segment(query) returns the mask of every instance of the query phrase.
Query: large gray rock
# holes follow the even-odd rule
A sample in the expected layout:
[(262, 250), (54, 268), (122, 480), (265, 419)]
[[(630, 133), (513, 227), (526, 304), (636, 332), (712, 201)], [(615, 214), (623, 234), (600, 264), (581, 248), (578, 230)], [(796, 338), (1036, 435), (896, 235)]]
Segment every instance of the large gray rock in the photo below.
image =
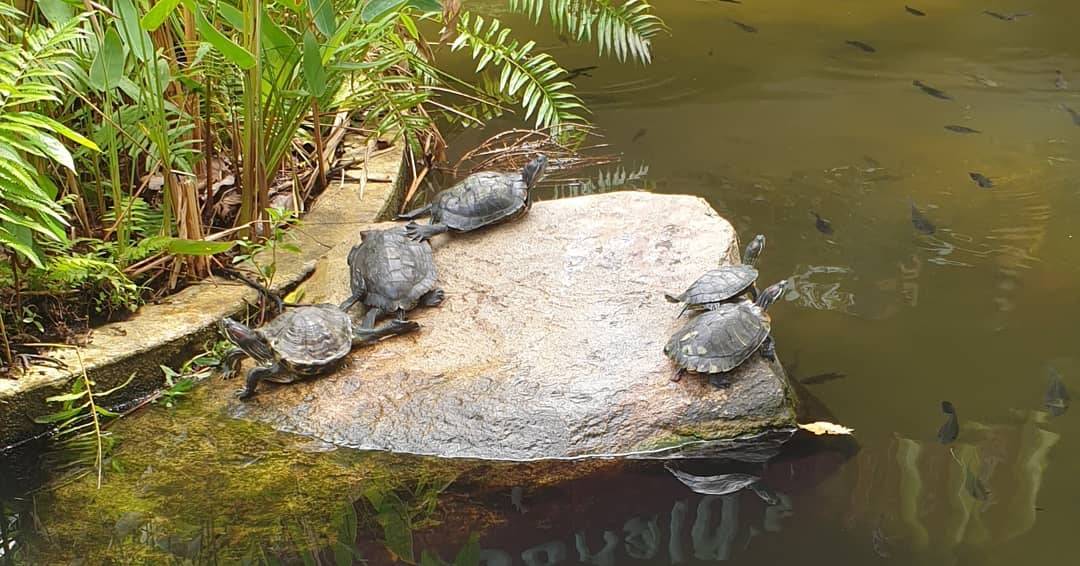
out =
[[(289, 386), (263, 385), (253, 401), (229, 403), (230, 413), (344, 446), (444, 456), (523, 460), (596, 456), (687, 456), (711, 454), (733, 448), (752, 452), (763, 444), (732, 442), (736, 439), (767, 439), (766, 449), (785, 439), (794, 425), (794, 410), (782, 368), (757, 356), (720, 382), (691, 374), (676, 384), (669, 380), (674, 368), (661, 349), (678, 325), (679, 307), (663, 300), (664, 291), (680, 291), (720, 259), (737, 260), (737, 243), (733, 228), (699, 198), (623, 192), (537, 203), (524, 219), (476, 233), (438, 237), (434, 244), (440, 280), (448, 295), (442, 307), (413, 311), (410, 316), (423, 326), (417, 334), (389, 339), (374, 347), (355, 350), (344, 366), (332, 374)], [(329, 253), (305, 288), (305, 300), (336, 302), (346, 296), (348, 285), (344, 256), (352, 242), (344, 242)], [(773, 309), (775, 323), (783, 325), (783, 305)]]

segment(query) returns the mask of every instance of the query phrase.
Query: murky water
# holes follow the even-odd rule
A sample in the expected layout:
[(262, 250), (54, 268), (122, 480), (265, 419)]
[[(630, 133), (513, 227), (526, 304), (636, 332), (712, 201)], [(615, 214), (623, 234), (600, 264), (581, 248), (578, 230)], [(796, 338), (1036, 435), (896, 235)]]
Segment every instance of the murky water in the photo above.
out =
[[(1080, 414), (1049, 415), (1041, 410), (1051, 365), (1071, 387), (1080, 382), (1080, 256), (1073, 219), (1080, 217), (1080, 129), (1062, 105), (1080, 110), (1080, 4), (1062, 0), (1013, 3), (925, 0), (910, 4), (928, 15), (912, 16), (900, 1), (826, 0), (746, 0), (742, 3), (665, 1), (658, 7), (673, 33), (655, 42), (655, 64), (645, 68), (596, 59), (594, 48), (566, 45), (552, 33), (540, 39), (566, 67), (600, 66), (576, 82), (622, 162), (585, 186), (545, 188), (545, 198), (623, 187), (703, 196), (746, 236), (761, 232), (769, 239), (760, 267), (767, 282), (793, 276), (797, 292), (773, 309), (780, 357), (837, 421), (856, 429), (862, 450), (853, 455), (837, 450), (787, 455), (761, 472), (778, 499), (768, 505), (749, 490), (721, 497), (694, 495), (657, 465), (509, 466), (477, 469), (464, 464), (322, 452), (300, 440), (266, 435), (188, 410), (157, 409), (120, 426), (130, 436), (120, 455), (125, 464), (98, 494), (80, 484), (18, 504), (20, 513), (0, 526), (25, 533), (23, 561), (58, 564), (85, 554), (88, 562), (270, 560), (350, 564), (343, 540), (374, 564), (397, 557), (465, 557), (481, 547), (489, 564), (666, 564), (684, 562), (839, 564), (897, 563), (958, 564), (1068, 563), (1078, 522)], [(961, 425), (959, 439), (945, 447), (937, 441), (943, 399), (956, 405)], [(933, 235), (920, 234), (911, 226), (911, 201), (937, 226)], [(1007, 22), (981, 13), (986, 10), (1033, 13)], [(934, 98), (912, 84), (916, 80), (946, 93), (952, 100)], [(733, 472), (730, 466), (697, 463), (697, 473)], [(993, 188), (980, 188), (968, 175), (975, 171), (992, 179)], [(469, 132), (452, 142), (464, 148), (484, 135)], [(832, 234), (819, 232), (812, 211), (829, 221)], [(981, 133), (955, 133), (946, 124), (976, 129)], [(862, 41), (876, 50), (869, 53), (844, 41)], [(1058, 89), (1055, 70), (1070, 84)]]

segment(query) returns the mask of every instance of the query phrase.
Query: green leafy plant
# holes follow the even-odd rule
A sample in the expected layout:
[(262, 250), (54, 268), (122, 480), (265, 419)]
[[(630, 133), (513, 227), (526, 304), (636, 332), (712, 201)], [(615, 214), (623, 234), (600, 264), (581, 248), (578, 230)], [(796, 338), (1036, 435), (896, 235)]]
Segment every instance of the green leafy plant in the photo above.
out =
[[(651, 44), (654, 37), (667, 30), (662, 20), (653, 14), (651, 5), (645, 0), (546, 0), (550, 20), (558, 32), (567, 32), (577, 41), (590, 41), (595, 38), (601, 56), (612, 54), (620, 61), (631, 59), (644, 63), (651, 62)], [(537, 23), (544, 12), (545, 0), (509, 0), (509, 6), (512, 11), (530, 16)]]
[(259, 279), (258, 283), (267, 289), (271, 288), (276, 273), (278, 252), (299, 253), (300, 249), (294, 244), (286, 241), (289, 237), (288, 228), (299, 224), (295, 211), (272, 208), (267, 210), (268, 217), (267, 228), (268, 232), (263, 239), (244, 239), (237, 241), (240, 251), (233, 259), (233, 265), (240, 265), (245, 264), (254, 269)]
[[(0, 37), (0, 243), (39, 268), (44, 267), (44, 261), (36, 243), (40, 239), (61, 243), (66, 242), (67, 215), (57, 201), (58, 189), (49, 176), (32, 162), (41, 158), (74, 172), (75, 166), (72, 155), (59, 139), (66, 139), (94, 150), (98, 147), (91, 141), (52, 118), (35, 111), (41, 105), (60, 102), (64, 87), (70, 86), (70, 76), (74, 68), (74, 43), (84, 38), (80, 19), (74, 19), (58, 27), (33, 26), (15, 42)], [(23, 16), (20, 12), (11, 8), (8, 15)]]
[(53, 438), (58, 446), (53, 452), (54, 459), (53, 470), (63, 470), (86, 466), (96, 475), (97, 485), (100, 489), (106, 463), (118, 468), (120, 462), (110, 458), (118, 438), (105, 428), (105, 423), (121, 415), (106, 409), (100, 404), (101, 400), (124, 388), (135, 377), (134, 373), (123, 383), (111, 389), (101, 392), (94, 392), (95, 383), (87, 376), (80, 349), (64, 345), (49, 345), (55, 347), (67, 347), (74, 350), (79, 363), (80, 375), (72, 383), (69, 393), (49, 397), (45, 401), (61, 405), (58, 411), (35, 419), (37, 423), (51, 425), (53, 432)]

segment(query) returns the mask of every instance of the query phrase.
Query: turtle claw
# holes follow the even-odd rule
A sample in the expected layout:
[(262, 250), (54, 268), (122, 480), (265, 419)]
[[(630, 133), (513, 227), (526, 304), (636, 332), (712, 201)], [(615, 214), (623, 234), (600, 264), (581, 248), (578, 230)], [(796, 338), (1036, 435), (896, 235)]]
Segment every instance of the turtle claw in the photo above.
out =
[(251, 399), (254, 395), (254, 391), (250, 391), (246, 388), (240, 388), (235, 391), (235, 396), (238, 400), (242, 401), (246, 401)]
[(418, 330), (421, 326), (416, 321), (402, 320), (396, 320), (396, 319), (388, 323), (388, 330), (395, 334), (402, 334)]
[(433, 307), (437, 306), (443, 302), (445, 298), (445, 293), (443, 289), (435, 289), (425, 294), (421, 299), (421, 303), (427, 307)]

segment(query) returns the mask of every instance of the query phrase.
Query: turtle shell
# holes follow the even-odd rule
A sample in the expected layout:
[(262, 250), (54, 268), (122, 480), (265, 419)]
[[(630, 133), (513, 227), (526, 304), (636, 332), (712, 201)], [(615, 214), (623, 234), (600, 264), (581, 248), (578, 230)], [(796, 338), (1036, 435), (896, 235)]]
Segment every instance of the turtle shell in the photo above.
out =
[(749, 300), (733, 303), (725, 303), (692, 319), (674, 334), (664, 348), (664, 352), (681, 367), (699, 373), (722, 373), (736, 368), (757, 351), (769, 335), (771, 324), (766, 312)]
[(421, 296), (436, 288), (437, 274), (429, 242), (418, 242), (408, 238), (405, 231), (399, 228), (385, 230), (363, 232), (363, 242), (351, 250), (347, 259), (351, 274), (351, 285), (354, 293), (363, 294), (365, 304), (389, 312), (414, 309)]
[(710, 270), (705, 273), (699, 278), (681, 295), (675, 298), (689, 305), (702, 305), (722, 302), (745, 293), (757, 279), (759, 272), (751, 265), (733, 265)]
[(290, 370), (266, 379), (273, 381), (288, 383), (301, 377), (321, 372), (348, 354), (352, 346), (352, 324), (348, 315), (335, 305), (321, 304), (290, 309), (258, 330), (267, 341), (282, 363)]
[(470, 231), (497, 223), (511, 218), (526, 211), (528, 203), (528, 189), (523, 180), (520, 172), (506, 173), (485, 171), (470, 175), (457, 184), (438, 194), (432, 203), (431, 213), (433, 223), (443, 223), (453, 230), (461, 232)]

